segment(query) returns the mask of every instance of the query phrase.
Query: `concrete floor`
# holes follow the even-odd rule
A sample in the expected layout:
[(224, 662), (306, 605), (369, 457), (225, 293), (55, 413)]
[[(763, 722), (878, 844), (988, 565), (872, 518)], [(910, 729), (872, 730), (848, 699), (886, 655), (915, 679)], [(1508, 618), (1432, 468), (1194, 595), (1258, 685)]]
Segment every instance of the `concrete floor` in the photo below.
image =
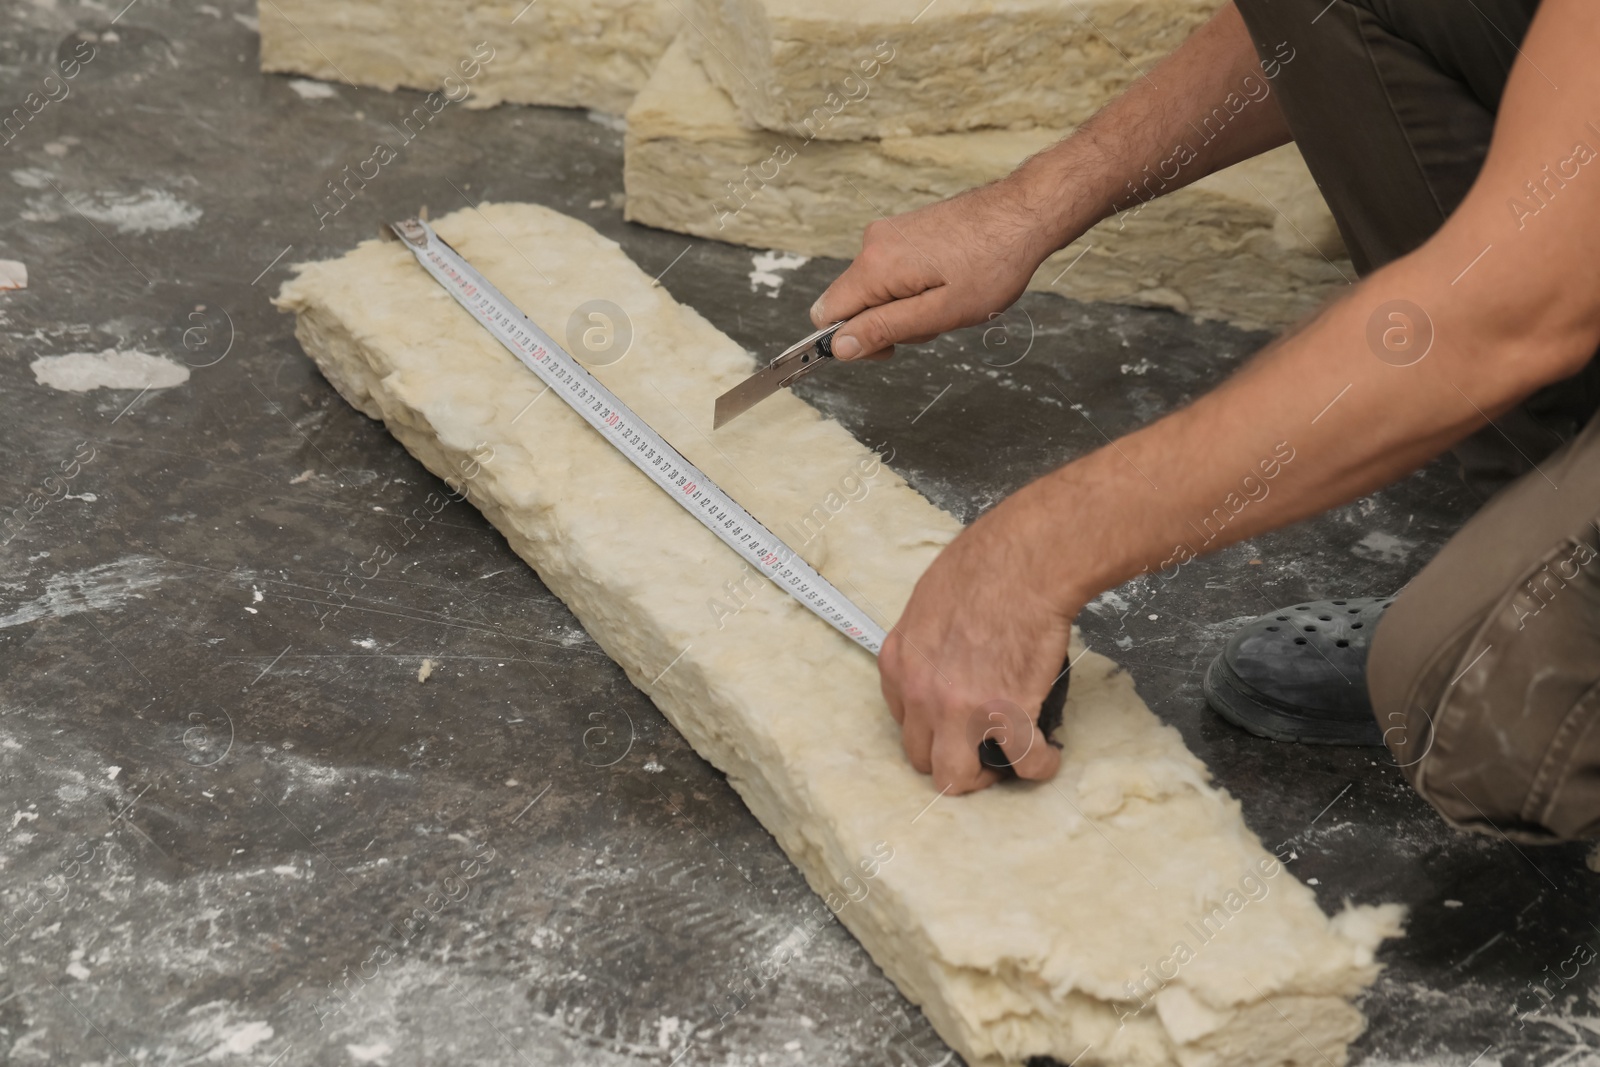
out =
[[(567, 110), (450, 108), (346, 210), (320, 230), (312, 205), (342, 166), (360, 159), (416, 96), (336, 87), (320, 98), (258, 73), (252, 4), (141, 2), (110, 26), (122, 3), (2, 0), (0, 109), (9, 112), (79, 38), (97, 47), (66, 99), (47, 106), (2, 153), (0, 256), (28, 263), (31, 287), (0, 296), (0, 516), (41, 490), (53, 498), (0, 553), (0, 1063), (947, 1065), (954, 1057), (838, 926), (735, 1015), (730, 995), (811, 906), (809, 889), (719, 775), (696, 756), (475, 512), (453, 504), (394, 567), (339, 610), (329, 593), (435, 484), (380, 427), (348, 408), (318, 375), (269, 301), (291, 262), (334, 256), (423, 204), (439, 216), (471, 198), (537, 200), (593, 224), (721, 329), (763, 352), (807, 330), (804, 308), (842, 264), (816, 261), (789, 272), (780, 291), (751, 284), (752, 252), (627, 225), (621, 219), (621, 136), (614, 123)], [(1129, 665), (1147, 698), (1238, 797), (1269, 848), (1292, 841), (1292, 868), (1332, 910), (1345, 898), (1411, 906), (1411, 936), (1388, 947), (1354, 1059), (1368, 1064), (1600, 1064), (1600, 1011), (1592, 965), (1560, 984), (1577, 946), (1596, 942), (1595, 879), (1578, 848), (1531, 850), (1447, 831), (1408, 789), (1386, 755), (1280, 746), (1242, 735), (1203, 709), (1198, 673), (1240, 619), (1304, 597), (1389, 591), (1401, 585), (1466, 515), (1471, 504), (1442, 465), (1324, 518), (1101, 598), (1082, 619), (1088, 640)], [(1266, 338), (1163, 313), (1032, 296), (1002, 352), (969, 331), (887, 364), (814, 378), (803, 391), (866, 442), (892, 441), (900, 470), (923, 492), (966, 519), (1036, 474), (1182, 403), (1225, 375)], [(63, 392), (34, 381), (38, 356), (135, 349), (188, 363), (189, 381), (168, 389)], [(65, 488), (44, 480), (93, 451)]]

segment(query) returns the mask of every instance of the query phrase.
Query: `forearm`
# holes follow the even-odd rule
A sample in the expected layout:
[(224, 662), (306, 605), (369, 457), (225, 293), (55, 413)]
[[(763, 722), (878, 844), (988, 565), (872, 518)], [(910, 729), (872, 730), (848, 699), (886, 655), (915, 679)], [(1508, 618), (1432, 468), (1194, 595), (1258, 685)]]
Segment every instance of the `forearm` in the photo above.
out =
[[(1468, 304), (1471, 295), (1452, 290), (1444, 266), (1461, 260), (1434, 246), (1374, 275), (1297, 334), (1273, 346), (1222, 386), (1188, 406), (1035, 482), (1017, 495), (1017, 515), (1048, 544), (1062, 546), (1040, 558), (1064, 613), (1075, 613), (1089, 598), (1140, 573), (1157, 572), (1172, 577), (1191, 559), (1335, 507), (1397, 480), (1502, 413), (1539, 386), (1577, 370), (1600, 337), (1591, 327), (1512, 337)], [(1433, 317), (1409, 315), (1411, 329), (1439, 331), (1428, 354), (1415, 364), (1374, 351), (1370, 324), (1378, 308), (1400, 299), (1432, 309)], [(1380, 329), (1409, 328), (1383, 314)]]
[(1185, 186), (1210, 173), (1287, 142), (1291, 137), (1272, 90), (1272, 81), (1262, 69), (1246, 27), (1230, 2), (1170, 55), (1065, 140), (1026, 161), (1008, 180), (1045, 224), (1040, 235), (1052, 250), (1062, 247), (1109, 214)]

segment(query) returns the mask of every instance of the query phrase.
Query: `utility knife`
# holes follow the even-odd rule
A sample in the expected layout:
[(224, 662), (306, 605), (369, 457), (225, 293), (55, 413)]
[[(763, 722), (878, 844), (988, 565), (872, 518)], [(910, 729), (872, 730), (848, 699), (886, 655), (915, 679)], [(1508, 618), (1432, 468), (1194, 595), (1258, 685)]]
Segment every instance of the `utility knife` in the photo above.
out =
[(764, 368), (719, 397), (715, 403), (713, 428), (719, 428), (779, 390), (790, 386), (803, 377), (835, 359), (830, 348), (833, 335), (841, 325), (842, 321), (814, 332), (783, 351)]

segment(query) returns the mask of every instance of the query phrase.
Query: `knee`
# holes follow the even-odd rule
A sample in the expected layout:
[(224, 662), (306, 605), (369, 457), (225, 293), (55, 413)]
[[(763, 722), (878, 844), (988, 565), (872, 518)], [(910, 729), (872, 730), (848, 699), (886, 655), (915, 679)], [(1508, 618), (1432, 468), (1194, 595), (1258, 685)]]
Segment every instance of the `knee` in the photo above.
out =
[(1579, 591), (1550, 605), (1535, 627), (1514, 589), (1485, 614), (1441, 626), (1437, 605), (1407, 589), (1380, 621), (1367, 664), (1369, 691), (1387, 748), (1416, 791), (1452, 826), (1535, 844), (1600, 837), (1600, 679), (1591, 663), (1592, 638), (1584, 653), (1563, 664), (1563, 654), (1573, 652), (1572, 635), (1593, 634), (1599, 604)]

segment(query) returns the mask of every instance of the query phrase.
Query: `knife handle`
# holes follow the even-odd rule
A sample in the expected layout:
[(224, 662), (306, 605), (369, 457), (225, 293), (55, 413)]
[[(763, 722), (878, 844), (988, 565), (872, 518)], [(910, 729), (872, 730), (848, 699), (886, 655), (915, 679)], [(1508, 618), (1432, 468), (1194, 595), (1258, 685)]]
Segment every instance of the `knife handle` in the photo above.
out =
[(833, 334), (840, 324), (836, 324), (822, 333), (806, 348), (797, 353), (788, 354), (785, 358), (796, 365), (795, 369), (784, 377), (779, 387), (784, 388), (791, 386), (826, 363), (834, 360), (831, 343)]
[[(1036, 722), (1039, 733), (1046, 743), (1059, 746), (1052, 736), (1062, 723), (1065, 703), (1069, 689), (1071, 656), (1069, 652), (1069, 658), (1042, 703)], [(992, 738), (987, 738), (978, 745), (979, 760), (983, 765), (997, 770), (1004, 779), (1017, 776), (1000, 743)]]

